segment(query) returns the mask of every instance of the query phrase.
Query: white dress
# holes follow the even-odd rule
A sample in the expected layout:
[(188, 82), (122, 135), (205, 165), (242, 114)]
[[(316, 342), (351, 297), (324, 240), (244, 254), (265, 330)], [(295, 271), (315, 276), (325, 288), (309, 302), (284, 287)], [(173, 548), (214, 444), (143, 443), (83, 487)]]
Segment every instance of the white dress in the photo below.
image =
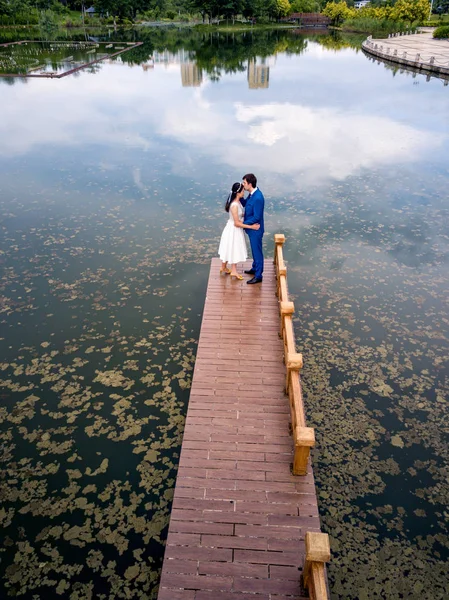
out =
[(220, 242), (218, 253), (222, 262), (228, 262), (229, 264), (233, 264), (246, 261), (248, 257), (244, 229), (234, 226), (234, 219), (231, 213), (231, 208), (233, 205), (237, 205), (238, 211), (238, 217), (240, 221), (243, 221), (244, 209), (240, 203), (235, 201), (231, 203), (229, 214), (229, 219), (223, 231)]

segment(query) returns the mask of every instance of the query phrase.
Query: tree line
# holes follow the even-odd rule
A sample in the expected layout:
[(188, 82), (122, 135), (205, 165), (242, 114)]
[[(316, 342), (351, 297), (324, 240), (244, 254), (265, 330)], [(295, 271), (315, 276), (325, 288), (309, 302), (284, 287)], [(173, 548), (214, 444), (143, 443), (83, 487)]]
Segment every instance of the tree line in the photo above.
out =
[(227, 19), (234, 21), (237, 19), (271, 21), (287, 16), (291, 12), (301, 12), (319, 10), (319, 3), (314, 0), (295, 0), (291, 3), (287, 0), (0, 0), (0, 15), (17, 20), (17, 24), (31, 24), (36, 22), (40, 11), (51, 11), (58, 17), (69, 17), (73, 11), (78, 11), (84, 18), (86, 10), (92, 6), (95, 8), (95, 19), (113, 17), (135, 21), (137, 19), (157, 20), (161, 18), (189, 20), (195, 17), (201, 18), (205, 22)]
[(328, 2), (322, 13), (330, 18), (332, 24), (337, 26), (345, 21), (357, 19), (375, 20), (380, 22), (385, 21), (409, 23), (419, 23), (424, 21), (428, 18), (430, 10), (430, 5), (429, 0), (396, 0), (393, 2), (389, 0), (385, 2), (376, 1), (358, 10), (350, 7), (344, 1), (336, 2), (334, 1)]
[[(0, 0), (0, 15), (16, 19), (18, 24), (30, 24), (37, 22), (39, 13), (43, 11), (50, 11), (60, 18), (68, 17), (76, 10), (81, 16), (89, 7), (94, 6), (96, 16), (92, 22), (99, 18), (103, 20), (115, 17), (120, 20), (129, 20), (134, 21), (138, 19), (157, 20), (161, 18), (166, 18), (176, 20), (190, 20), (196, 17), (207, 23), (225, 20), (234, 22), (240, 20), (263, 23), (275, 21), (292, 13), (320, 12), (329, 0), (165, 0)], [(355, 0), (347, 0), (351, 6)]]
[[(11, 19), (18, 24), (36, 24), (42, 11), (56, 15), (58, 23), (68, 24), (75, 11), (92, 24), (115, 22), (131, 23), (140, 20), (154, 21), (164, 18), (175, 20), (188, 21), (195, 18), (207, 23), (225, 20), (232, 23), (238, 20), (260, 23), (276, 21), (293, 13), (322, 12), (330, 17), (333, 24), (337, 25), (347, 19), (358, 17), (367, 17), (377, 19), (424, 20), (429, 13), (429, 0), (372, 0), (368, 8), (358, 11), (354, 9), (354, 0), (341, 0), (337, 2), (330, 0), (0, 0), (0, 23)], [(435, 0), (434, 5), (435, 12), (448, 10), (449, 0)], [(87, 17), (85, 11), (92, 6), (95, 8), (95, 18)]]

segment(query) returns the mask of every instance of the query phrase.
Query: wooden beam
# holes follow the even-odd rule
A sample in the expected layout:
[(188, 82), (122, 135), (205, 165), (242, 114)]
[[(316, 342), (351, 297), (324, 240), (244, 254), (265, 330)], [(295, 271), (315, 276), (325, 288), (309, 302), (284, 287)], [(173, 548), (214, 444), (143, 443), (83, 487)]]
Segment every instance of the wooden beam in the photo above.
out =
[[(284, 318), (284, 329), (283, 333), (284, 341), (284, 361), (287, 365), (287, 359), (289, 354), (294, 354), (296, 351), (296, 347), (294, 333), (293, 324), (291, 315), (286, 315)], [(288, 389), (286, 385), (286, 394)]]
[(285, 269), (278, 279), (279, 284), (278, 289), (278, 297), (280, 301), (288, 301), (288, 292), (286, 276), (286, 269)]

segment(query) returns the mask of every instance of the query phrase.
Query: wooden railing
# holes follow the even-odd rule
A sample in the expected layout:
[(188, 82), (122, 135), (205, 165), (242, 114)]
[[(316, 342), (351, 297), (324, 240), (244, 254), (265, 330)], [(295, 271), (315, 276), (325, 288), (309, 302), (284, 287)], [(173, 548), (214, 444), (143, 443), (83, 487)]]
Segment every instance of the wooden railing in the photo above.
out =
[(306, 475), (309, 461), (310, 449), (315, 443), (314, 429), (306, 426), (305, 416), (300, 377), (300, 371), (303, 365), (302, 355), (296, 352), (296, 346), (293, 325), (294, 303), (288, 300), (287, 271), (283, 256), (283, 245), (286, 237), (282, 234), (274, 235), (275, 246), (274, 261), (277, 280), (277, 295), (279, 302), (281, 322), (280, 329), (280, 336), (283, 340), (284, 348), (284, 360), (286, 367), (286, 380), (285, 391), (289, 398), (291, 414), (291, 422), (294, 445), (293, 475)]
[[(287, 269), (283, 256), (283, 245), (286, 239), (282, 233), (274, 236), (275, 246), (274, 261), (277, 280), (277, 295), (279, 303), (281, 321), (280, 330), (280, 336), (283, 340), (284, 350), (284, 360), (286, 367), (286, 382), (285, 391), (289, 398), (294, 446), (293, 475), (306, 475), (309, 462), (310, 449), (315, 443), (314, 429), (306, 426), (305, 416), (300, 377), (300, 371), (303, 365), (302, 355), (296, 352), (296, 345), (293, 325), (294, 303), (288, 300)], [(306, 552), (303, 573), (303, 585), (309, 592), (310, 600), (329, 600), (329, 595), (325, 565), (330, 559), (330, 546), (328, 534), (308, 531), (305, 535)]]
[(311, 600), (328, 600), (329, 597), (325, 567), (325, 563), (330, 561), (330, 549), (329, 538), (327, 534), (316, 532), (306, 532), (305, 539), (306, 552), (303, 573), (303, 585), (309, 592), (309, 596)]

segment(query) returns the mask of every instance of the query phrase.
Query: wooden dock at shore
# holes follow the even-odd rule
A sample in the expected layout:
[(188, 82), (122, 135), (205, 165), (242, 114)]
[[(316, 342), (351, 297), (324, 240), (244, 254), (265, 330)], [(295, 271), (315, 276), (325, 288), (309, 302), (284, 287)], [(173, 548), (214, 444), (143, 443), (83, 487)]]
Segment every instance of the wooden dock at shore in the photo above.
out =
[[(287, 351), (288, 324), (283, 325), (284, 345), (280, 336), (280, 304), (290, 321), (292, 312), (279, 295), (286, 293), (286, 270), (282, 257), (282, 236), (276, 236), (280, 242), (276, 245), (277, 265), (266, 258), (263, 284), (250, 286), (219, 274), (220, 259), (212, 260), (199, 342), (162, 572), (158, 600), (298, 600), (305, 598), (328, 599), (325, 563), (329, 558), (328, 536), (321, 533), (314, 479), (308, 451), (314, 440), (313, 432), (297, 421), (305, 417), (292, 403), (292, 396), (300, 385), (298, 355)], [(291, 358), (291, 377), (285, 377), (284, 352)], [(306, 475), (292, 475), (296, 462)], [(286, 381), (290, 391), (290, 403), (285, 393)], [(295, 434), (295, 427), (308, 435)]]

